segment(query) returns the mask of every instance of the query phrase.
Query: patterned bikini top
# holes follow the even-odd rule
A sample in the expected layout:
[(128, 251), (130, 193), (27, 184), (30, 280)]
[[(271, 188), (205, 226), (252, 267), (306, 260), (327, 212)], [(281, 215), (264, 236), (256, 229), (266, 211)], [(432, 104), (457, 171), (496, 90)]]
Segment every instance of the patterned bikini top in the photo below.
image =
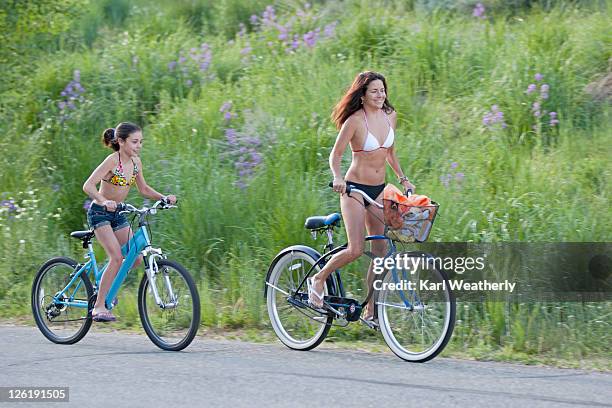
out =
[(136, 177), (139, 171), (138, 167), (134, 161), (132, 160), (134, 166), (133, 173), (128, 183), (124, 173), (119, 153), (119, 160), (117, 168), (115, 168), (110, 179), (108, 180), (102, 180), (117, 186), (130, 186), (134, 184), (136, 180)]

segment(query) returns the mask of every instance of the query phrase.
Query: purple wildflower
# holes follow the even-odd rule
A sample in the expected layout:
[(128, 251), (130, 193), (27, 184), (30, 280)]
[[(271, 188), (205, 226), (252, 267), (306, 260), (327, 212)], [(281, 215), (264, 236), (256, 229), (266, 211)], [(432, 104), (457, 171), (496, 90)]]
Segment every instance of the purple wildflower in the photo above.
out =
[(232, 102), (231, 101), (227, 101), (225, 102), (224, 102), (220, 109), (220, 112), (225, 112), (231, 110), (232, 104)]
[(544, 99), (548, 99), (549, 85), (547, 84), (543, 84), (541, 87), (541, 98)]
[(8, 211), (9, 213), (18, 211), (17, 210), (17, 207), (13, 199), (9, 199), (11, 200), (2, 200), (0, 203), (0, 207), (4, 207), (8, 208)]
[(83, 93), (85, 93), (85, 89), (81, 86), (80, 81), (80, 70), (73, 70), (73, 80), (69, 82), (60, 94), (64, 99), (58, 102), (58, 107), (62, 113), (60, 117), (62, 121), (68, 118), (68, 114), (64, 113), (66, 109), (75, 110), (77, 107), (73, 101), (84, 101)]
[(534, 84), (530, 84), (527, 89), (526, 93), (529, 94), (530, 94), (536, 91), (536, 85)]
[(327, 38), (333, 37), (335, 33), (335, 29), (338, 23), (339, 22), (335, 21), (334, 22), (325, 26), (324, 31), (324, 36)]
[(316, 45), (317, 37), (316, 33), (313, 31), (309, 31), (309, 32), (303, 35), (303, 39), (304, 43), (306, 46), (311, 48), (315, 46)]
[(235, 129), (231, 128), (226, 128), (225, 133), (226, 139), (229, 145), (233, 146), (237, 145), (237, 132)]
[(298, 48), (299, 46), (299, 42), (298, 38), (299, 38), (297, 34), (295, 34), (294, 37), (293, 41), (291, 45), (290, 50), (294, 50)]
[(252, 49), (252, 48), (248, 42), (247, 43), (246, 45), (240, 52), (241, 55), (246, 55), (251, 53)]
[(539, 117), (541, 116), (541, 112), (540, 110), (541, 106), (539, 102), (534, 102), (532, 105), (532, 111), (535, 117)]
[(177, 64), (177, 62), (175, 61), (170, 61), (172, 62), (168, 63), (168, 69), (169, 71), (173, 71), (175, 68)]
[(284, 26), (280, 26), (278, 27), (280, 34), (279, 32), (278, 39), (282, 41), (283, 41), (287, 39), (288, 37), (288, 28)]
[(185, 83), (187, 87), (191, 87), (193, 83), (194, 82), (190, 79), (187, 79), (187, 81)]
[(534, 75), (536, 81), (541, 81), (543, 79), (543, 75), (540, 73), (536, 73), (535, 76)]
[(473, 10), (473, 14), (472, 14), (474, 17), (483, 19), (487, 17), (484, 15), (485, 11), (485, 8), (483, 4), (481, 3), (477, 3)]
[(453, 169), (456, 169), (458, 167), (458, 163), (456, 162), (452, 162), (450, 166), (452, 170)]
[(483, 118), (483, 124), (489, 128), (491, 128), (496, 124), (500, 124), (501, 128), (506, 128), (506, 124), (504, 121), (504, 115), (502, 111), (500, 111), (498, 105), (492, 105), (491, 111), (486, 113)]
[(550, 126), (554, 126), (558, 124), (559, 122), (559, 120), (557, 118), (557, 113), (555, 112), (550, 112), (549, 114), (551, 119), (550, 120)]
[(257, 24), (258, 20), (258, 16), (256, 15), (251, 15), (250, 18), (250, 23), (253, 25)]
[(464, 177), (464, 173), (463, 172), (459, 172), (455, 174), (455, 179), (459, 182), (463, 181)]
[(242, 23), (239, 24), (240, 30), (238, 33), (238, 35), (241, 39), (246, 33), (246, 26)]
[(448, 188), (450, 183), (450, 181), (452, 178), (453, 177), (449, 174), (444, 175), (440, 176), (440, 180), (444, 186), (444, 187)]

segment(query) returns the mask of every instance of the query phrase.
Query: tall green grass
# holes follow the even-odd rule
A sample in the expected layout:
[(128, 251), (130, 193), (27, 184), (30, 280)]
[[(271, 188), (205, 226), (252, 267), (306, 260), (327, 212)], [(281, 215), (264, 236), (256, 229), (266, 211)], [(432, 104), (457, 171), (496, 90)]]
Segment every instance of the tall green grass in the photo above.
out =
[[(56, 35), (53, 47), (28, 51), (9, 72), (1, 89), (0, 199), (14, 198), (21, 210), (13, 213), (3, 206), (0, 215), (0, 317), (28, 314), (27, 304), (13, 299), (28, 299), (31, 280), (38, 266), (51, 255), (81, 256), (78, 243), (66, 238), (70, 231), (86, 227), (81, 186), (94, 167), (109, 153), (99, 142), (101, 131), (121, 121), (133, 121), (144, 126), (143, 170), (148, 182), (160, 191), (178, 195), (181, 209), (158, 216), (152, 227), (154, 240), (196, 276), (202, 294), (203, 325), (223, 328), (268, 327), (262, 292), (267, 265), (283, 246), (311, 242), (302, 222), (307, 216), (339, 211), (337, 197), (326, 187), (330, 177), (327, 161), (336, 134), (328, 115), (357, 72), (371, 68), (387, 75), (390, 99), (399, 112), (396, 148), (405, 172), (421, 191), (442, 204), (431, 240), (486, 242), (513, 241), (610, 241), (612, 233), (609, 104), (595, 102), (584, 87), (608, 70), (612, 51), (607, 8), (569, 2), (529, 9), (492, 3), (486, 20), (472, 18), (470, 4), (452, 8), (433, 7), (434, 2), (320, 2), (308, 8), (297, 2), (276, 3), (277, 22), (283, 24), (293, 18), (298, 35), (338, 20), (334, 37), (288, 53), (278, 41), (278, 30), (250, 24), (249, 15), (262, 13), (267, 3), (219, 2), (167, 2), (154, 6), (150, 2), (116, 0), (97, 3), (81, 10), (71, 29)], [(460, 305), (452, 347), (573, 358), (609, 355), (610, 304), (512, 304)], [(236, 156), (224, 135), (227, 127), (258, 138), (263, 159), (244, 189), (237, 187)], [(552, 90), (544, 106), (559, 113), (559, 127), (535, 129), (526, 88), (540, 72)], [(79, 70), (85, 99), (62, 121), (57, 102), (75, 70)], [(192, 62), (184, 73), (167, 65), (207, 42), (213, 52), (210, 67), (202, 74)], [(504, 112), (507, 128), (486, 129), (481, 120), (494, 104)], [(359, 293), (363, 272), (356, 265), (347, 279), (350, 287)], [(226, 123), (219, 108), (229, 100), (235, 117)], [(137, 313), (133, 301), (121, 305), (122, 320)], [(345, 338), (365, 336), (353, 329)], [(240, 22), (245, 23), (246, 35), (238, 35)], [(128, 201), (142, 202), (134, 190)], [(454, 178), (446, 186), (441, 178), (449, 174)], [(249, 44), (251, 53), (240, 53)]]

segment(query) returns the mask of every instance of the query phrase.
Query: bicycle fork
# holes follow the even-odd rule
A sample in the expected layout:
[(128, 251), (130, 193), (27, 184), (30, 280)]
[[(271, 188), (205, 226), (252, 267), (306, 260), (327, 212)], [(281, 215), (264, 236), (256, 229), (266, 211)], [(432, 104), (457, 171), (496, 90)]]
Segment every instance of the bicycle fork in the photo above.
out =
[(157, 280), (160, 276), (156, 259), (166, 259), (160, 248), (155, 248), (149, 247), (143, 251), (143, 258), (145, 266), (145, 270), (150, 288), (154, 296), (156, 304), (163, 309), (175, 309), (178, 305), (178, 300), (173, 291), (170, 279), (167, 273), (163, 272), (161, 278), (163, 279), (164, 285), (167, 291), (170, 302), (164, 303), (159, 293), (156, 283)]

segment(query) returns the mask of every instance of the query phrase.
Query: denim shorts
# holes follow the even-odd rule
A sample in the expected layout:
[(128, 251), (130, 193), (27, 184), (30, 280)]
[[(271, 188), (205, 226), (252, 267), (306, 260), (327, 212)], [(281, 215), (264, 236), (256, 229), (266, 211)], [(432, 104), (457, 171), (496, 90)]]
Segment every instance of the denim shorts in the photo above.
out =
[(103, 206), (93, 203), (92, 203), (87, 213), (87, 220), (90, 227), (94, 230), (105, 225), (110, 225), (113, 231), (117, 231), (130, 225), (125, 215), (114, 212), (107, 211)]

